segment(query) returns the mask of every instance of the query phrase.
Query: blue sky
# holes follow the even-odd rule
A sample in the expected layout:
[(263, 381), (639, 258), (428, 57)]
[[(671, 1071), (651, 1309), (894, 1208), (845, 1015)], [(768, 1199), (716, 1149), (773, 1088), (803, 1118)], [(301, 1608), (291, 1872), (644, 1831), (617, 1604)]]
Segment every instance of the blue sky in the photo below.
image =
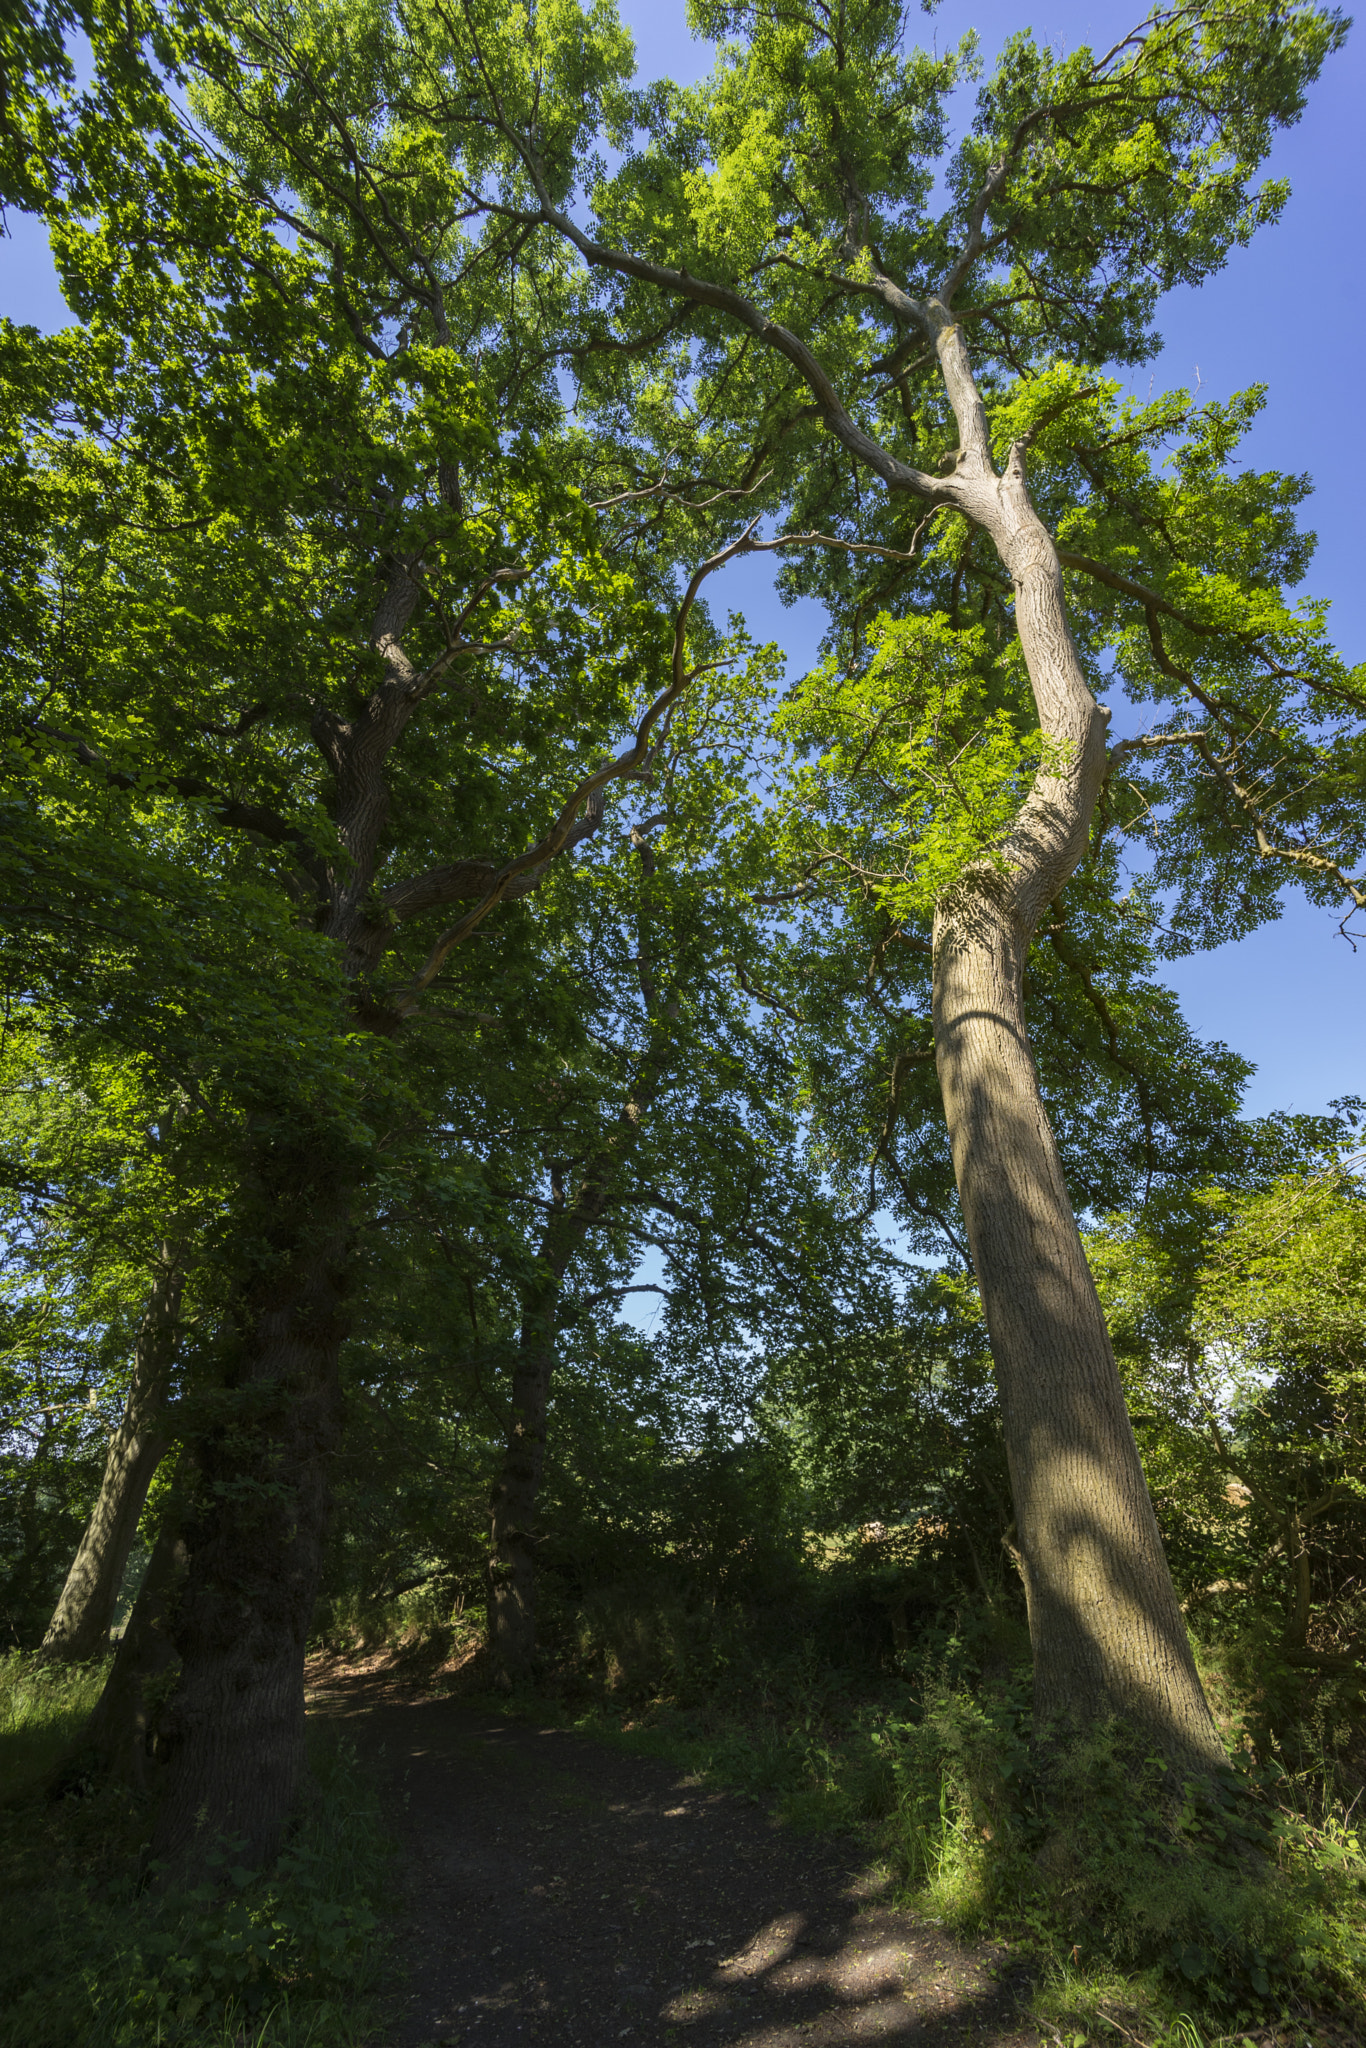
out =
[[(1205, 394), (1222, 397), (1254, 381), (1269, 385), (1269, 403), (1246, 446), (1256, 466), (1309, 471), (1315, 488), (1305, 515), (1320, 537), (1306, 588), (1332, 601), (1332, 629), (1349, 659), (1366, 659), (1366, 594), (1359, 567), (1358, 479), (1366, 467), (1366, 411), (1355, 401), (1366, 296), (1366, 181), (1359, 176), (1361, 111), (1366, 105), (1366, 33), (1354, 36), (1313, 91), (1305, 118), (1278, 141), (1270, 169), (1291, 179), (1292, 196), (1280, 222), (1233, 258), (1225, 272), (1201, 288), (1172, 294), (1159, 320), (1165, 343), (1154, 385), (1194, 384), (1197, 366)], [(1366, 1091), (1362, 999), (1366, 989), (1366, 945), (1356, 954), (1337, 934), (1337, 919), (1290, 892), (1283, 919), (1238, 943), (1169, 967), (1194, 1029), (1225, 1041), (1258, 1064), (1246, 1107), (1316, 1109), (1343, 1092)], [(910, 32), (947, 44), (973, 25), (989, 62), (1007, 34), (1026, 24), (1057, 47), (1110, 44), (1138, 19), (1141, 9), (1051, 1), (1033, 11), (988, 4), (943, 5), (931, 20), (912, 14)], [(9, 239), (0, 243), (0, 313), (50, 329), (67, 319), (41, 228), (11, 213)], [(785, 646), (793, 673), (809, 663), (821, 630), (817, 607), (778, 605), (767, 564), (736, 564), (716, 604), (744, 608), (756, 632)], [(621, 0), (621, 11), (636, 37), (641, 74), (691, 80), (709, 68), (711, 51), (688, 36), (683, 0)], [(971, 115), (971, 90), (961, 95), (963, 117)]]

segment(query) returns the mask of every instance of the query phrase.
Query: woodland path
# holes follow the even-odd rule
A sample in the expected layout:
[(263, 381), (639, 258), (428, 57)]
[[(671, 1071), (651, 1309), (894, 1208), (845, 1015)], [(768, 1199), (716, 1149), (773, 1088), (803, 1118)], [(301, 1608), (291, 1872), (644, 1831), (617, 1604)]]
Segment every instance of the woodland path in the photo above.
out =
[(850, 1841), (790, 1833), (745, 1799), (710, 1788), (670, 1763), (624, 1753), (558, 1728), (513, 1722), (477, 1705), (405, 1690), (389, 1672), (333, 1666), (311, 1670), (310, 1711), (344, 1728), (367, 1758), (380, 1764), (405, 1879), (399, 1938), (403, 1978), (385, 2048), (609, 2048), (826, 2048), (868, 2041), (922, 2048), (1037, 2048), (1039, 2036), (1015, 2007), (1024, 1976), (997, 1945), (961, 1945), (936, 1926), (880, 1903), (880, 1882)]

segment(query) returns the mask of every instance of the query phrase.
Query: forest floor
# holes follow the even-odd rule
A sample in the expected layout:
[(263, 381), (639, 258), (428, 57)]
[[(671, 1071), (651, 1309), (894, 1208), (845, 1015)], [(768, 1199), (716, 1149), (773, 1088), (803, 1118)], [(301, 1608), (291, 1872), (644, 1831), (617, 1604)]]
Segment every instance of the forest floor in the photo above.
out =
[(607, 2048), (827, 2048), (869, 2041), (919, 2048), (1036, 2048), (1040, 2035), (1018, 2009), (1028, 1975), (997, 1943), (968, 1944), (886, 1901), (889, 1884), (852, 1840), (783, 1828), (745, 1798), (713, 1788), (677, 1766), (507, 1712), (485, 1700), (443, 1697), (405, 1679), (386, 1658), (354, 1663), (319, 1658), (310, 1665), (310, 1711), (346, 1735), (381, 1776), (398, 1857), (397, 1978), (386, 2041), (394, 2048)]

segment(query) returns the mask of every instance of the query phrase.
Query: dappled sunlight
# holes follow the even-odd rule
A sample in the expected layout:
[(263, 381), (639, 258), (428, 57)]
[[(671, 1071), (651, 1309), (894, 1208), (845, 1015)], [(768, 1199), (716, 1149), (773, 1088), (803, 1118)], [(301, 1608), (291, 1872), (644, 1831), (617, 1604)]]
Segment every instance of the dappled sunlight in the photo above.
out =
[(665, 2002), (660, 2018), (681, 2031), (727, 2016), (739, 2025), (722, 2038), (765, 2048), (787, 2042), (928, 2039), (941, 2027), (950, 2036), (999, 2001), (999, 1989), (930, 1926), (907, 1915), (863, 1908), (851, 1886), (836, 1917), (793, 1911), (772, 1916), (730, 1954), (718, 1960), (706, 1985)]
[(1013, 1544), (1025, 1579), (1035, 1657), (1035, 1703), (1042, 1723), (1117, 1716), (1134, 1723), (1165, 1752), (1208, 1768), (1219, 1759), (1219, 1743), (1203, 1701), (1127, 1412), (1100, 1303), (1085, 1259), (1031, 1056), (1019, 984), (1008, 948), (994, 952), (977, 934), (941, 934), (940, 1061), (962, 1199), (992, 1341), (1016, 1522)]
[(853, 1882), (817, 1910), (792, 1910), (772, 1915), (712, 1962), (705, 1976), (661, 2003), (659, 2017), (685, 2040), (689, 2027), (712, 2035), (712, 2023), (725, 2021), (724, 2040), (755, 2045), (791, 2042), (931, 2038), (926, 2028), (955, 2032), (1001, 1998), (998, 1986), (980, 1969), (980, 1959), (967, 1956), (928, 1922), (867, 1903), (868, 1884)]
[(603, 2042), (780, 2048), (869, 2040), (931, 2044), (969, 2037), (1020, 2048), (1033, 2037), (1016, 2028), (1014, 1986), (1000, 1976), (1006, 1953), (994, 1943), (962, 1944), (938, 1925), (889, 1904), (890, 1880), (844, 1839), (798, 1835), (752, 1806), (658, 1760), (589, 1742), (562, 1728), (517, 1724), (477, 1705), (405, 1696), (373, 1670), (348, 1676), (334, 1665), (315, 1710), (339, 1715), (383, 1751), (391, 1769), (409, 1888), (410, 1953), (418, 1957), (395, 2048), (458, 2038), (462, 2048), (518, 2048), (533, 2041), (596, 2048)]

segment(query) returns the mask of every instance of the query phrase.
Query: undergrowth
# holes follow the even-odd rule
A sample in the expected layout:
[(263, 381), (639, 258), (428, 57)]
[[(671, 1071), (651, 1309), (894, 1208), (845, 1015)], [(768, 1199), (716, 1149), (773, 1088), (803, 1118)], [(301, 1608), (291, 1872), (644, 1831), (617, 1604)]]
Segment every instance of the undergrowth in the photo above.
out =
[[(1225, 1644), (1205, 1657), (1205, 1676), (1231, 1751), (1221, 1784), (1183, 1785), (1159, 1757), (1132, 1750), (1113, 1727), (1041, 1755), (1032, 1740), (1028, 1641), (1020, 1616), (985, 1600), (946, 1612), (912, 1603), (899, 1613), (881, 1582), (834, 1578), (807, 1602), (730, 1604), (657, 1586), (598, 1587), (577, 1596), (549, 1582), (542, 1605), (543, 1669), (523, 1704), (606, 1739), (662, 1755), (765, 1804), (791, 1825), (857, 1833), (884, 1868), (892, 1898), (961, 1934), (1005, 1937), (1032, 1961), (1032, 2014), (1046, 2036), (1071, 2048), (1099, 2041), (1149, 2048), (1206, 2048), (1207, 2043), (1358, 2042), (1366, 2003), (1366, 1860), (1341, 1749), (1316, 1738), (1333, 1715), (1351, 1722), (1353, 1701), (1326, 1709), (1323, 1692), (1260, 1648)], [(465, 1691), (487, 1684), (487, 1667), (475, 1651), (482, 1615), (443, 1616), (425, 1595), (423, 1604), (335, 1621), (333, 1643), (398, 1644), (406, 1661)]]
[(100, 1665), (68, 1671), (13, 1654), (0, 1662), (0, 1875), (6, 1906), (0, 1921), (0, 2048), (307, 2048), (344, 2048), (366, 2037), (380, 1960), (375, 1898), (385, 1858), (376, 1794), (348, 1745), (325, 1732), (311, 1742), (312, 1794), (274, 1871), (263, 1877), (239, 1866), (232, 1842), (222, 1843), (209, 1881), (192, 1891), (158, 1893), (144, 1855), (149, 1810), (122, 1789), (106, 1785), (78, 1796), (50, 1799), (43, 1783), (76, 1734), (103, 1682)]
[(1178, 1780), (1162, 1758), (1135, 1750), (1113, 1726), (1042, 1754), (1029, 1740), (1028, 1679), (973, 1691), (949, 1674), (925, 1673), (908, 1715), (888, 1718), (870, 1737), (888, 1759), (896, 1794), (881, 1832), (909, 1901), (963, 1930), (993, 1929), (1030, 1948), (1044, 1965), (1035, 2011), (1067, 2031), (1103, 2030), (1106, 2019), (1168, 2032), (1184, 2016), (1193, 2034), (1238, 2040), (1246, 2029), (1312, 2020), (1315, 2037), (1366, 2008), (1366, 1861), (1359, 1836), (1339, 1814), (1313, 1819), (1295, 1805), (1295, 1787), (1282, 1772), (1242, 1756), (1217, 1783)]
[(741, 1609), (625, 1590), (597, 1593), (556, 1616), (557, 1647), (537, 1690), (585, 1729), (665, 1754), (774, 1808), (789, 1824), (857, 1832), (879, 1858), (898, 1901), (965, 1934), (1002, 1935), (1033, 1958), (1033, 2017), (1063, 2044), (1106, 2041), (1197, 2048), (1208, 2042), (1356, 2040), (1366, 2001), (1366, 1854), (1331, 1753), (1306, 1761), (1314, 1693), (1282, 1743), (1262, 1726), (1260, 1747), (1249, 1738), (1266, 1685), (1266, 1658), (1258, 1662), (1260, 1693), (1239, 1695), (1226, 1657), (1221, 1712), (1233, 1753), (1221, 1784), (1182, 1784), (1161, 1758), (1132, 1750), (1114, 1727), (1042, 1753), (1031, 1739), (1031, 1688), (1022, 1623), (984, 1602), (946, 1614), (919, 1613), (901, 1656), (849, 1656), (849, 1644), (868, 1638), (848, 1611), (837, 1644), (827, 1611)]

